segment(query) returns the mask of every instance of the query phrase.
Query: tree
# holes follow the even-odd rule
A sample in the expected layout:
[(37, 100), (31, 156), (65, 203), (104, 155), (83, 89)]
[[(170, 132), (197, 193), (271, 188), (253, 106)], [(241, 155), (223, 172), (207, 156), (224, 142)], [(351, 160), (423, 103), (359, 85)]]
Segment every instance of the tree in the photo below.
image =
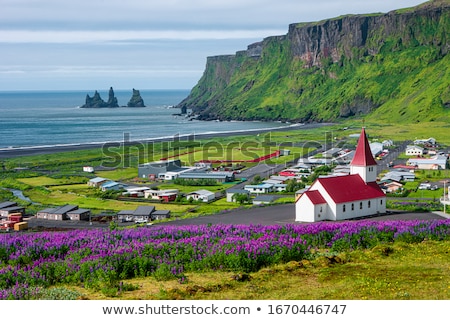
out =
[(245, 193), (234, 193), (232, 197), (232, 200), (240, 204), (248, 203), (250, 201), (250, 197), (249, 194)]

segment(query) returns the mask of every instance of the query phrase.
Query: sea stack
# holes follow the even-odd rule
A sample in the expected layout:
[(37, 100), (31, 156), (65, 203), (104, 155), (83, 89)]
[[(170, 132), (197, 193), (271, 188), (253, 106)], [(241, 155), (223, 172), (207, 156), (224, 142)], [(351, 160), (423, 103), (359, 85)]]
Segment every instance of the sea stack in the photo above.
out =
[(85, 104), (80, 108), (115, 108), (119, 107), (117, 99), (114, 94), (113, 88), (111, 87), (110, 86), (108, 102), (105, 102), (101, 97), (97, 90), (92, 98), (87, 93)]
[(127, 105), (127, 107), (132, 107), (130, 108), (139, 107), (145, 107), (144, 101), (143, 100), (140, 94), (139, 90), (135, 90), (133, 87), (133, 91), (132, 96), (130, 100)]

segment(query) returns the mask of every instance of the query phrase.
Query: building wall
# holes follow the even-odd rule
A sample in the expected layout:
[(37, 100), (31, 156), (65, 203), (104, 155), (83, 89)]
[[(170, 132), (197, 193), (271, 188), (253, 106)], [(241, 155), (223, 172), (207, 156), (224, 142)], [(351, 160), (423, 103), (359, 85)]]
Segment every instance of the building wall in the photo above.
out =
[(329, 209), (327, 204), (320, 204), (314, 205), (307, 196), (301, 196), (295, 205), (296, 209), (296, 216), (295, 221), (300, 222), (314, 222), (327, 220), (328, 214)]
[(369, 167), (361, 166), (350, 166), (350, 173), (353, 174), (359, 174), (363, 181), (367, 182), (371, 182), (376, 181), (377, 177), (377, 166), (367, 166)]

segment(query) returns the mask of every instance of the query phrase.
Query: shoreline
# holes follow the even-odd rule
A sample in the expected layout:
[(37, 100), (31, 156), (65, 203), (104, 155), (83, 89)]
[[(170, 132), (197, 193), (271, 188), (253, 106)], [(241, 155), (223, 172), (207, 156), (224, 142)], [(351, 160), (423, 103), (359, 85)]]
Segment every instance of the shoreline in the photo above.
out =
[(0, 159), (5, 159), (26, 156), (49, 154), (63, 152), (93, 149), (100, 148), (106, 144), (110, 144), (131, 145), (140, 143), (161, 142), (165, 142), (173, 140), (175, 138), (182, 140), (192, 137), (202, 139), (206, 139), (218, 137), (226, 137), (239, 136), (253, 134), (257, 134), (274, 131), (287, 131), (309, 129), (332, 125), (335, 123), (312, 123), (308, 124), (295, 124), (284, 127), (269, 128), (216, 132), (210, 132), (187, 134), (159, 137), (126, 141), (105, 141), (101, 142), (79, 143), (52, 145), (33, 146), (23, 147), (0, 148)]

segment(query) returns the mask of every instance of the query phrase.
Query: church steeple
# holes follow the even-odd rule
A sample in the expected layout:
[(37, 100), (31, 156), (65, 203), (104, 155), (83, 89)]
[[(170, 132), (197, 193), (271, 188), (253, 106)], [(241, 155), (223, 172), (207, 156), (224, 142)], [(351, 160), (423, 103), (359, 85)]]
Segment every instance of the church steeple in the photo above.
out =
[(368, 140), (365, 132), (365, 128), (363, 127), (359, 138), (354, 157), (350, 165), (350, 170), (351, 174), (359, 174), (365, 182), (372, 182), (376, 181), (377, 173), (377, 169), (376, 171), (377, 164), (372, 154)]

